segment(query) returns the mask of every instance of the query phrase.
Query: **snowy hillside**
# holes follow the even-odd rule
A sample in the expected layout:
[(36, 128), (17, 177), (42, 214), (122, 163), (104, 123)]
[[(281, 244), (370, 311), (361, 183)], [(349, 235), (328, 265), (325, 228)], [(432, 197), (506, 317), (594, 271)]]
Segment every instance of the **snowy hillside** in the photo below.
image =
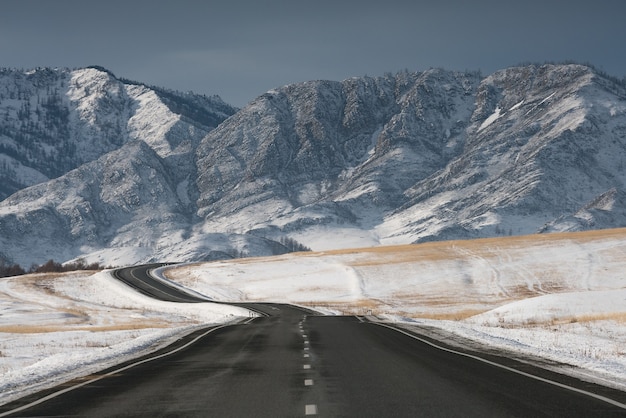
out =
[[(383, 319), (432, 334), (450, 344), (505, 351), (507, 357), (519, 357), (565, 373), (625, 390), (626, 299), (626, 229), (431, 243), (409, 246), (385, 247), (204, 263), (169, 268), (162, 274), (215, 300), (289, 302), (307, 305), (325, 312), (366, 315), (373, 320)], [(181, 304), (155, 301), (114, 280), (108, 272), (86, 273), (42, 274), (0, 279), (0, 374), (0, 404), (69, 379), (91, 373), (159, 347), (202, 324), (227, 322), (250, 315), (244, 309), (214, 304)]]
[(58, 275), (33, 275), (4, 278), (0, 281), (0, 309), (3, 313), (0, 317), (0, 405), (24, 395), (57, 385), (65, 381), (92, 373), (162, 347), (201, 326), (225, 323), (248, 318), (249, 311), (234, 306), (210, 304), (182, 304), (157, 301), (138, 293), (116, 280), (107, 272), (83, 272)]
[(626, 258), (626, 229), (610, 230), (454, 241), (298, 254), (248, 260), (244, 262), (234, 260), (190, 265), (166, 270), (167, 277), (216, 300), (225, 301), (262, 301), (296, 303), (328, 313), (355, 315), (371, 315), (434, 335), (450, 344), (486, 346), (509, 352), (507, 356), (540, 359), (542, 366), (626, 390)]
[(506, 69), (482, 78), (481, 74), (433, 70), (348, 79), (342, 82), (316, 81), (295, 84), (271, 90), (228, 118), (230, 108), (215, 98), (175, 94), (116, 79), (108, 72), (94, 68), (72, 71), (43, 70), (20, 74), (4, 71), (0, 109), (8, 120), (0, 137), (0, 171), (4, 172), (3, 186), (8, 192), (36, 182), (41, 184), (20, 191), (0, 202), (0, 258), (27, 265), (53, 258), (63, 261), (78, 257), (115, 265), (157, 260), (196, 261), (239, 255), (266, 255), (286, 252), (278, 242), (286, 237), (316, 250), (439, 240), (620, 227), (626, 225), (626, 156), (626, 86), (586, 66), (568, 65), (531, 65)]

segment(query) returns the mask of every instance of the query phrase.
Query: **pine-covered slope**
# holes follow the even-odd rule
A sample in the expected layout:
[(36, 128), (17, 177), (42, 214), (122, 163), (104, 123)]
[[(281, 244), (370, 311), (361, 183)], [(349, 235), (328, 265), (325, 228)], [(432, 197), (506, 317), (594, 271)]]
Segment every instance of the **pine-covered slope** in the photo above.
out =
[[(56, 179), (20, 191), (0, 203), (0, 256), (21, 263), (81, 257), (114, 264), (153, 260), (186, 261), (215, 258), (229, 254), (265, 255), (286, 251), (277, 241), (287, 236), (315, 249), (513, 234), (625, 226), (626, 90), (623, 84), (582, 65), (531, 65), (502, 70), (484, 78), (477, 74), (441, 70), (349, 79), (342, 82), (318, 81), (294, 84), (267, 92), (227, 119), (229, 107), (211, 98), (177, 95), (118, 80), (99, 68), (68, 72), (65, 93), (69, 136), (76, 158), (71, 158), (76, 169)], [(63, 166), (63, 153), (43, 139), (35, 140), (57, 171), (36, 164), (35, 153), (4, 152), (3, 160), (20, 167), (21, 177), (5, 171), (6, 189), (22, 187), (28, 177), (33, 184), (74, 167)], [(16, 148), (14, 136), (3, 133), (0, 151)], [(11, 99), (9, 110), (9, 119), (19, 121), (15, 99)], [(211, 118), (226, 119), (212, 130)], [(30, 118), (45, 124), (46, 117), (35, 114)]]
[(75, 70), (42, 68), (30, 71), (0, 69), (0, 199), (22, 188), (58, 177), (109, 152), (116, 150), (130, 141), (141, 140), (148, 142), (162, 157), (189, 152), (195, 149), (197, 142), (218, 124), (236, 111), (218, 98), (172, 92), (118, 79), (102, 68), (90, 68)]

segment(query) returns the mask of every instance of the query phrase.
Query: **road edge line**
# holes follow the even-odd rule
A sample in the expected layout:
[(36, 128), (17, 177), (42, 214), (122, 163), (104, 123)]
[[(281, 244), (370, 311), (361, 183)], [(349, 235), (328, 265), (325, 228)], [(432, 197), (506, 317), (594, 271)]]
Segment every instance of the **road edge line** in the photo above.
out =
[[(127, 370), (139, 365), (143, 364), (169, 356), (183, 350), (213, 332), (223, 328), (232, 326), (237, 324), (225, 324), (211, 328), (191, 341), (171, 351), (166, 352), (153, 357), (145, 358), (120, 368), (116, 369), (94, 378), (50, 394), (44, 397), (27, 404), (6, 412), (0, 413), (0, 417), (3, 417), (11, 415), (33, 407), (64, 394), (79, 388), (96, 382), (113, 375)], [(247, 323), (256, 318), (252, 318), (245, 322)]]
[(368, 321), (368, 323), (388, 328), (397, 332), (401, 333), (437, 349), (476, 360), (530, 378), (581, 394), (585, 395), (626, 410), (626, 404), (614, 400), (591, 392), (561, 383), (506, 366), (472, 354), (465, 353), (441, 346), (389, 324)]

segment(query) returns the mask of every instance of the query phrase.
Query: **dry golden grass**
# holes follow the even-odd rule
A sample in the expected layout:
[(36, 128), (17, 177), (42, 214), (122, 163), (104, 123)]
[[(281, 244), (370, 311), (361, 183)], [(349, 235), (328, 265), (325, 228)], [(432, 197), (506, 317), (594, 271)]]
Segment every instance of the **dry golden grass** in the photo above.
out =
[[(353, 267), (364, 267), (390, 264), (394, 263), (446, 261), (451, 261), (474, 256), (488, 258), (496, 253), (500, 253), (504, 250), (521, 249), (540, 246), (544, 244), (549, 245), (560, 242), (579, 242), (584, 243), (618, 238), (626, 240), (626, 228), (589, 231), (526, 235), (520, 236), (486, 238), (467, 240), (438, 241), (418, 244), (385, 246), (345, 249), (314, 252), (291, 253), (287, 256), (304, 257), (316, 257), (350, 255), (364, 256), (346, 263)], [(283, 256), (271, 256), (269, 257), (254, 257), (230, 260), (222, 260), (218, 263), (238, 264), (242, 265), (260, 263), (278, 263), (284, 261)], [(197, 263), (178, 268), (174, 267), (165, 273), (167, 277), (175, 278), (204, 263)]]
[(413, 304), (426, 307), (441, 306), (452, 306), (462, 304), (464, 304), (466, 301), (460, 298), (451, 298), (444, 295), (438, 296), (429, 295), (424, 297), (412, 297), (414, 298), (396, 296), (395, 300), (411, 300), (415, 302)]
[[(314, 308), (324, 308), (339, 312), (345, 315), (382, 315), (389, 312), (388, 305), (372, 303), (364, 304), (330, 302), (326, 303), (322, 302), (304, 303), (302, 305)], [(457, 311), (435, 312), (420, 312), (408, 311), (400, 309), (393, 309), (393, 315), (416, 319), (428, 319), (441, 320), (460, 321), (485, 312), (485, 310), (475, 309), (461, 309)]]
[(54, 324), (50, 325), (4, 325), (0, 326), (0, 333), (32, 334), (41, 333), (66, 332), (71, 331), (88, 331), (92, 332), (109, 331), (117, 331), (136, 330), (152, 328), (166, 328), (172, 325), (167, 323), (155, 321), (144, 321), (146, 322), (128, 323), (117, 324), (98, 326), (91, 326), (87, 325), (79, 326), (58, 325)]
[(43, 273), (29, 274), (22, 276), (11, 277), (11, 279), (16, 280), (21, 288), (32, 291), (41, 292), (45, 293), (49, 295), (70, 300), (67, 296), (55, 290), (54, 284), (56, 279), (65, 278), (69, 276), (75, 276), (77, 272), (63, 272), (61, 273)]
[(371, 299), (360, 299), (360, 300), (345, 302), (333, 300), (334, 301), (314, 301), (310, 302), (304, 301), (298, 303), (305, 306), (341, 306), (350, 307), (356, 309), (370, 309), (377, 308), (385, 304), (379, 301)]
[(620, 323), (626, 324), (626, 312), (615, 312), (617, 313), (612, 313), (592, 314), (576, 316), (572, 318), (566, 319), (567, 322), (578, 322), (583, 323), (587, 322), (604, 321), (614, 321)]
[(477, 315), (482, 314), (488, 310), (482, 309), (461, 309), (461, 310), (450, 312), (440, 312), (424, 313), (416, 315), (412, 317), (426, 319), (441, 320), (460, 321), (471, 317)]
[(388, 307), (388, 305), (381, 301), (370, 299), (363, 299), (359, 300), (347, 302), (331, 301), (300, 302), (299, 303), (300, 305), (312, 307), (313, 308), (318, 307), (330, 309), (341, 312), (345, 314), (378, 314), (384, 312), (384, 307)]
[(366, 259), (349, 263), (353, 266), (369, 266), (392, 263), (455, 260), (465, 253), (473, 254), (479, 256), (493, 255), (495, 248), (500, 251), (504, 249), (527, 248), (544, 244), (552, 244), (560, 242), (572, 241), (584, 243), (618, 238), (626, 240), (626, 228), (618, 228), (592, 231), (540, 234), (506, 237), (484, 238), (480, 239), (431, 242), (420, 244), (374, 247), (327, 251), (319, 253), (302, 253), (302, 255), (314, 256), (321, 255), (372, 255)]
[(540, 319), (531, 317), (521, 322), (512, 322), (512, 323), (504, 321), (498, 324), (498, 327), (512, 329), (516, 329), (534, 327), (540, 328), (545, 327), (555, 327), (570, 324), (586, 324), (589, 326), (594, 326), (593, 323), (600, 321), (611, 321), (626, 325), (626, 312), (610, 313), (603, 313), (579, 315), (565, 315), (561, 317)]
[[(534, 289), (529, 289), (528, 285), (524, 284), (520, 284), (520, 285), (508, 287), (506, 289), (508, 293), (511, 298), (516, 300), (521, 299), (538, 296), (543, 294), (537, 290), (533, 288)], [(545, 290), (545, 287), (541, 287)]]
[[(465, 319), (506, 303), (550, 293), (561, 293), (569, 290), (559, 266), (543, 266), (538, 270), (533, 270), (533, 266), (517, 271), (514, 265), (508, 266), (503, 257), (509, 256), (516, 261), (516, 254), (529, 254), (526, 250), (532, 248), (540, 252), (543, 247), (550, 251), (561, 244), (565, 247), (583, 243), (619, 241), (626, 242), (626, 228), (566, 233), (540, 234), (520, 236), (433, 242), (411, 245), (399, 245), (300, 253), (274, 257), (264, 257), (232, 260), (225, 262), (243, 265), (260, 263), (281, 263), (295, 256), (312, 258), (337, 257), (340, 264), (354, 268), (357, 273), (368, 269), (407, 263), (416, 263), (418, 267), (411, 267), (411, 274), (419, 274), (419, 263), (453, 263), (478, 262), (495, 265), (492, 279), (497, 282), (499, 273), (508, 275), (510, 284), (500, 292), (496, 290), (488, 297), (468, 286), (465, 293), (445, 295), (445, 291), (438, 295), (428, 292), (421, 294), (417, 288), (409, 288), (384, 296), (394, 301), (393, 305), (382, 299), (363, 299), (355, 301), (333, 300), (309, 302), (299, 301), (302, 305), (323, 307), (348, 314), (380, 314), (388, 312), (415, 318), (458, 320)], [(604, 260), (626, 258), (626, 247), (609, 245), (600, 255)], [(303, 293), (314, 293), (318, 287), (302, 287)], [(171, 269), (172, 276), (182, 276), (183, 269)], [(623, 321), (623, 316), (612, 314), (612, 320)], [(579, 317), (579, 321), (594, 321), (593, 317)], [(522, 276), (530, 276), (530, 286)], [(538, 276), (535, 285), (532, 279), (533, 273)], [(403, 312), (403, 308), (411, 307), (411, 312)], [(573, 318), (565, 318), (561, 321), (568, 322)], [(186, 272), (193, 267), (185, 266)], [(520, 278), (514, 285), (516, 275)], [(498, 268), (507, 270), (497, 272)], [(488, 267), (485, 274), (490, 274)], [(598, 320), (607, 316), (600, 316)]]
[(403, 316), (418, 319), (461, 320), (466, 319), (472, 316), (484, 313), (487, 309), (470, 309), (464, 306), (460, 306), (457, 310), (446, 308), (446, 312), (435, 312), (431, 309), (424, 306), (427, 310), (420, 312), (403, 310), (382, 300), (374, 299), (362, 299), (356, 301), (346, 302), (330, 301), (300, 302), (299, 304), (313, 308), (324, 308), (340, 312), (345, 315), (379, 315), (391, 312), (395, 315)]

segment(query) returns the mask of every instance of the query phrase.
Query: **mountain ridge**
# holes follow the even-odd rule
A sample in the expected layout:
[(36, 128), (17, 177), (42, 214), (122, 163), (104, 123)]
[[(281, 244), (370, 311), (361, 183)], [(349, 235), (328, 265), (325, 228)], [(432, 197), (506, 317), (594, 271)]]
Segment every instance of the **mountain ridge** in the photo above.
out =
[[(484, 77), (479, 73), (433, 69), (421, 72), (402, 72), (376, 77), (356, 77), (341, 81), (311, 81), (284, 86), (268, 91), (237, 111), (218, 101), (213, 113), (225, 118), (214, 127), (205, 125), (210, 105), (191, 94), (167, 105), (167, 94), (138, 83), (117, 84), (95, 69), (81, 70), (86, 81), (75, 80), (73, 97), (82, 97), (81, 126), (102, 126), (129, 139), (59, 178), (17, 193), (0, 202), (0, 256), (12, 261), (22, 258), (19, 248), (37, 247), (37, 260), (45, 261), (50, 247), (37, 244), (50, 230), (25, 238), (18, 231), (50, 214), (60, 229), (53, 234), (64, 238), (54, 256), (63, 261), (78, 257), (109, 264), (161, 260), (193, 261), (231, 255), (267, 255), (283, 251), (278, 241), (287, 237), (315, 249), (409, 243), (435, 240), (626, 226), (624, 156), (626, 152), (626, 86), (588, 66), (573, 64), (545, 64), (506, 68)], [(61, 195), (75, 196), (77, 200), (59, 201)], [(112, 114), (131, 116), (118, 123)], [(133, 103), (126, 106), (120, 87)], [(93, 190), (78, 196), (72, 190)], [(231, 108), (231, 116), (219, 110)], [(110, 225), (105, 234), (100, 225)]]
[[(165, 89), (152, 89), (144, 84), (117, 79), (111, 72), (95, 66), (76, 70), (44, 68), (26, 71), (0, 69), (0, 112), (3, 117), (0, 127), (0, 197), (4, 198), (23, 187), (52, 179), (119, 147), (132, 140), (166, 140), (174, 142), (174, 131), (170, 128), (180, 128), (189, 132), (179, 134), (196, 141), (202, 136), (236, 111), (216, 96), (211, 97), (173, 92)], [(149, 111), (166, 120), (157, 120), (148, 116)], [(192, 129), (199, 130), (194, 136)]]

